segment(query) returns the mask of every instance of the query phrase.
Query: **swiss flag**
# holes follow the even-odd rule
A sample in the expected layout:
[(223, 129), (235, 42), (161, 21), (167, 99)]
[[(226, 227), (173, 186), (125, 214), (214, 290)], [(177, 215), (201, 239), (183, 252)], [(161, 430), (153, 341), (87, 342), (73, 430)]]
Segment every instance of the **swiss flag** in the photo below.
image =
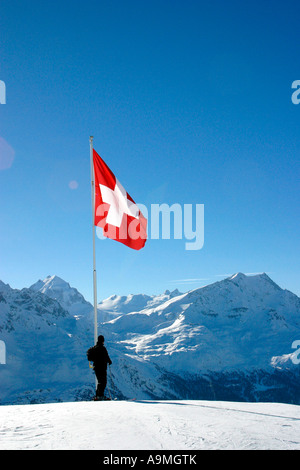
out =
[(122, 243), (133, 249), (138, 250), (144, 247), (147, 237), (147, 220), (142, 214), (138, 207), (103, 160), (93, 148), (93, 157), (95, 188), (95, 205), (94, 224), (103, 229), (103, 235), (108, 238), (113, 239)]

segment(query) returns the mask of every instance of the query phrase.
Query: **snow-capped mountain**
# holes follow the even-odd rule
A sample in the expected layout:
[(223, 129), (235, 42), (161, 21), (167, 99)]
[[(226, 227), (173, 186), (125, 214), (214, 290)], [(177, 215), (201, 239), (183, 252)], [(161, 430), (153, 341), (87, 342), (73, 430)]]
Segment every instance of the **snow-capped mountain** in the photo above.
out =
[[(140, 380), (141, 387), (155, 397), (162, 395), (172, 398), (180, 396), (192, 398), (247, 399), (255, 400), (266, 399), (273, 401), (275, 395), (282, 400), (299, 400), (300, 382), (299, 368), (293, 361), (296, 352), (292, 349), (292, 342), (300, 337), (300, 299), (292, 293), (279, 287), (266, 274), (247, 276), (240, 272), (224, 280), (171, 298), (157, 306), (150, 307), (118, 317), (104, 325), (107, 336), (117, 344), (121, 341), (122, 347), (131, 360), (132, 373), (137, 385), (139, 373), (136, 363), (138, 359), (145, 369)], [(123, 357), (117, 375), (123, 375)]]
[(97, 307), (99, 312), (106, 315), (107, 319), (112, 319), (121, 315), (136, 311), (141, 311), (147, 308), (155, 307), (180, 294), (177, 288), (171, 292), (167, 289), (162, 295), (153, 295), (151, 296), (143, 294), (131, 294), (124, 296), (113, 295), (104, 300), (99, 303)]
[[(108, 378), (109, 392), (119, 396), (164, 399), (175, 398), (265, 401), (281, 401), (300, 404), (300, 367), (294, 359), (298, 351), (292, 350), (292, 343), (300, 338), (300, 299), (292, 293), (282, 289), (265, 274), (250, 276), (238, 273), (222, 281), (184, 293), (174, 291), (155, 296), (144, 295), (112, 296), (98, 304), (98, 331), (105, 336), (108, 350), (113, 362)], [(5, 341), (7, 352), (7, 365), (0, 365), (0, 401), (5, 402), (80, 400), (92, 395), (94, 388), (94, 377), (86, 358), (86, 351), (93, 341), (93, 322), (92, 307), (75, 288), (56, 276), (49, 276), (43, 281), (39, 281), (28, 289), (16, 290), (0, 281), (0, 340)]]
[(158, 364), (170, 370), (195, 373), (200, 371), (237, 369), (237, 367), (248, 368), (269, 366), (276, 356), (281, 356), (289, 351), (294, 338), (299, 334), (300, 322), (300, 299), (290, 292), (281, 289), (265, 274), (249, 277), (239, 273), (225, 280), (173, 297), (156, 306), (148, 306), (142, 310), (119, 317), (105, 325), (108, 332), (122, 336), (122, 341), (128, 349), (144, 360), (156, 360)]
[(85, 374), (83, 364), (82, 349), (87, 347), (88, 342), (86, 336), (91, 335), (90, 325), (85, 322), (85, 328), (80, 328), (80, 322), (56, 300), (38, 291), (26, 288), (21, 290), (13, 289), (8, 284), (0, 283), (0, 338), (6, 345), (6, 364), (0, 366), (0, 401), (7, 402), (29, 399), (37, 402), (48, 396), (57, 400), (64, 396), (64, 389), (70, 388), (74, 390), (78, 387), (78, 381), (81, 388), (83, 376), (87, 382), (89, 378), (88, 369)]
[(69, 286), (71, 285), (56, 275), (52, 276), (49, 275), (43, 280), (38, 281), (29, 288), (32, 290), (45, 294), (49, 297), (58, 301), (64, 309), (68, 310), (71, 314), (75, 316), (79, 316), (87, 314), (93, 309), (92, 305), (84, 299), (84, 297), (80, 294), (76, 288)]

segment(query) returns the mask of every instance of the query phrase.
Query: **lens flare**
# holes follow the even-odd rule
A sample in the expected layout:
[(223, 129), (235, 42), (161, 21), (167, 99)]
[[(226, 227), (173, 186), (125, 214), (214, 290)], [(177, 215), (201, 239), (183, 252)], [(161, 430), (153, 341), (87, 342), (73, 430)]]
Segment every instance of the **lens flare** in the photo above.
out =
[(74, 190), (78, 188), (78, 182), (75, 180), (71, 180), (73, 181), (70, 181), (68, 185), (71, 190)]
[(14, 160), (15, 154), (15, 152), (13, 148), (8, 144), (4, 138), (0, 137), (0, 170), (5, 170), (11, 168), (12, 165)]

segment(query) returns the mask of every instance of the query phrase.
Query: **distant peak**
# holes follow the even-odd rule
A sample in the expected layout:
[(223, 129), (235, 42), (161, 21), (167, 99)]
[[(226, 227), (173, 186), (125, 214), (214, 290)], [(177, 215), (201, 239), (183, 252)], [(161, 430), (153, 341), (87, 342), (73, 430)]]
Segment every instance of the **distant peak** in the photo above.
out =
[(245, 285), (254, 286), (255, 283), (259, 283), (262, 284), (262, 283), (273, 286), (273, 288), (277, 289), (281, 289), (280, 288), (265, 272), (259, 273), (248, 273), (246, 274), (239, 272), (226, 279), (237, 285), (241, 284)]
[(178, 289), (176, 288), (175, 290), (171, 291), (167, 289), (166, 291), (165, 289), (164, 295), (171, 296), (169, 297), (174, 297), (178, 295), (180, 295), (180, 293)]
[(182, 294), (180, 292), (177, 288), (171, 292), (171, 296), (174, 297)]
[(259, 275), (259, 276), (264, 279), (270, 281), (272, 281), (273, 282), (271, 278), (264, 272)]
[(63, 280), (63, 279), (56, 275), (48, 275), (44, 281), (48, 281), (61, 282), (65, 283), (67, 282)]
[(45, 278), (45, 279), (41, 280), (41, 279), (31, 286), (30, 285), (30, 289), (37, 290), (44, 292), (50, 288), (70, 288), (70, 285), (65, 281), (58, 276), (56, 275), (50, 275)]
[(69, 283), (64, 280), (58, 276), (57, 275), (54, 275), (50, 276), (46, 276), (48, 277), (41, 282), (43, 282), (45, 286), (60, 287), (70, 287)]
[(5, 284), (4, 282), (0, 280), (0, 289), (2, 290), (6, 290), (11, 289), (10, 285), (9, 284)]
[(233, 280), (233, 279), (237, 280), (249, 278), (258, 278), (267, 280), (271, 280), (271, 279), (265, 272), (259, 273), (247, 273), (245, 274), (241, 272), (237, 272), (228, 278), (229, 280)]
[(246, 275), (240, 272), (236, 273), (228, 278), (229, 280), (233, 280), (233, 278), (236, 282), (238, 280), (245, 279), (247, 276)]

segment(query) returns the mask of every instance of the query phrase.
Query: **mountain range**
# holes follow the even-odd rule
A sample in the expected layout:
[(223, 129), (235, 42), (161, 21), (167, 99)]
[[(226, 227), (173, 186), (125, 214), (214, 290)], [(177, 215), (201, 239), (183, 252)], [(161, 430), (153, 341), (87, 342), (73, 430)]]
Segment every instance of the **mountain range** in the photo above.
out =
[[(300, 404), (300, 366), (296, 360), (297, 352), (291, 347), (294, 341), (300, 340), (300, 297), (276, 285), (266, 273), (249, 276), (237, 273), (221, 281), (184, 293), (177, 290), (153, 296), (142, 294), (123, 296), (114, 295), (98, 303), (98, 332), (105, 336), (106, 345), (113, 363), (108, 374), (108, 393), (119, 398), (134, 397), (145, 399), (201, 399), (243, 401), (267, 401)], [(38, 281), (29, 288), (14, 289), (0, 281), (0, 339), (6, 344), (6, 364), (0, 364), (0, 403), (34, 403), (91, 399), (94, 392), (95, 379), (86, 359), (86, 352), (93, 342), (93, 306), (85, 300), (79, 291), (57, 276), (50, 276)]]

